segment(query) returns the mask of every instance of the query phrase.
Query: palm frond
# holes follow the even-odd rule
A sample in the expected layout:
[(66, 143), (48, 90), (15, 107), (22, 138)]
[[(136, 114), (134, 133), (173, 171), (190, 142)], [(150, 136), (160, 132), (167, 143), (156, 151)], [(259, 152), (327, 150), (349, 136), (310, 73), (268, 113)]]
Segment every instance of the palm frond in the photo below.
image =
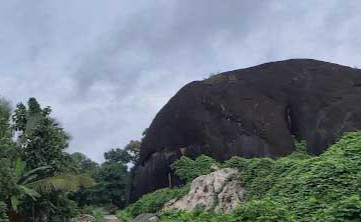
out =
[(19, 183), (24, 184), (26, 184), (30, 181), (36, 178), (38, 173), (39, 175), (41, 171), (41, 174), (44, 174), (45, 171), (48, 171), (54, 168), (51, 166), (43, 166), (34, 169), (28, 172), (21, 176), (20, 180), (19, 178)]
[(20, 188), (23, 193), (30, 197), (34, 200), (35, 200), (41, 196), (38, 192), (32, 189), (22, 185), (17, 186)]
[(12, 209), (17, 212), (18, 211), (18, 207), (20, 203), (19, 199), (17, 198), (19, 197), (13, 196), (10, 198), (11, 204)]
[(95, 184), (94, 180), (88, 177), (76, 175), (66, 174), (63, 174), (52, 177), (46, 178), (26, 184), (26, 186), (33, 189), (38, 192), (42, 193), (43, 192), (49, 192), (57, 190), (66, 191), (76, 191), (81, 187), (90, 187), (94, 185)]
[(26, 165), (26, 163), (25, 162), (20, 159), (22, 158), (17, 158), (15, 162), (14, 168), (14, 172), (17, 177), (21, 177), (21, 176), (23, 173), (25, 169)]

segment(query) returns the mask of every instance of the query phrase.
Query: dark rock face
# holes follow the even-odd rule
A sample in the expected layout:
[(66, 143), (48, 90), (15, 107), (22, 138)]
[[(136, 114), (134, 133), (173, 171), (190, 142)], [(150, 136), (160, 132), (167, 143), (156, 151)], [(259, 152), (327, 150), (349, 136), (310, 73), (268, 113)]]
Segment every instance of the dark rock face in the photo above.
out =
[(137, 199), (142, 195), (163, 187), (169, 186), (169, 176), (173, 185), (177, 185), (182, 182), (174, 176), (170, 169), (170, 165), (183, 154), (187, 156), (194, 157), (203, 154), (209, 155), (220, 161), (226, 160), (235, 155), (246, 157), (273, 157), (284, 156), (291, 153), (294, 149), (294, 138), (306, 140), (308, 145), (308, 151), (314, 154), (319, 154), (337, 139), (343, 132), (361, 129), (361, 70), (335, 64), (313, 60), (299, 59), (269, 63), (245, 69), (223, 73), (206, 80), (189, 83), (178, 92), (161, 110), (156, 116), (148, 130), (142, 144), (140, 162), (135, 175), (131, 195), (131, 202)]

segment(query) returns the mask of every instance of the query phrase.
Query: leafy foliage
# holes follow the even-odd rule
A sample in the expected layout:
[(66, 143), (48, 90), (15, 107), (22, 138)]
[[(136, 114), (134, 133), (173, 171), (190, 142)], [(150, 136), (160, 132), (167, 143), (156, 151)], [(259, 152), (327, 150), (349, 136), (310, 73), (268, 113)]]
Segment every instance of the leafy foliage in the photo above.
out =
[(139, 141), (131, 141), (122, 149), (118, 148), (109, 150), (108, 152), (104, 153), (105, 162), (99, 166), (99, 165), (93, 162), (83, 154), (79, 153), (75, 153), (71, 155), (73, 162), (80, 173), (88, 175), (95, 179), (98, 184), (90, 189), (81, 189), (77, 192), (70, 195), (71, 199), (75, 200), (81, 207), (89, 204), (102, 205), (106, 205), (110, 207), (124, 207), (127, 201), (127, 195), (129, 191), (131, 176), (131, 172), (128, 167), (130, 165), (135, 164), (138, 159), (140, 143)]
[[(247, 159), (239, 157), (234, 157), (227, 161), (217, 164), (221, 167), (230, 167), (238, 169), (243, 187), (247, 190), (246, 202), (242, 204), (230, 214), (216, 214), (212, 212), (197, 211), (193, 212), (174, 211), (161, 213), (160, 221), (246, 221), (285, 221), (290, 222), (294, 221), (307, 222), (319, 221), (323, 222), (330, 221), (361, 221), (361, 215), (361, 132), (351, 132), (346, 134), (335, 144), (318, 157), (308, 155), (305, 150), (305, 143), (301, 142), (296, 145), (296, 152), (286, 157), (277, 159), (263, 158), (257, 158)], [(199, 175), (209, 173), (215, 161), (207, 156), (194, 160), (183, 157), (173, 165), (176, 172), (184, 179), (189, 181)], [(149, 200), (144, 198), (142, 203), (146, 205)], [(148, 196), (155, 196), (156, 192)], [(142, 202), (137, 202), (138, 206)], [(136, 212), (141, 214), (143, 211)]]
[(220, 221), (229, 222), (278, 222), (282, 221), (287, 222), (295, 222), (294, 216), (284, 207), (280, 204), (268, 199), (260, 201), (258, 200), (251, 201), (241, 205), (237, 208), (231, 213), (227, 214), (217, 214), (213, 212), (210, 212), (198, 210), (191, 212), (180, 211), (176, 211), (162, 212), (160, 218), (160, 222), (172, 221), (183, 222), (222, 222)]
[[(339, 142), (329, 148), (325, 153), (318, 157), (315, 157), (300, 161), (295, 164), (286, 172), (277, 178), (277, 182), (267, 194), (269, 196), (275, 198), (287, 206), (298, 215), (298, 221), (312, 221), (312, 217), (320, 210), (327, 208), (330, 203), (335, 203), (345, 197), (349, 197), (353, 195), (359, 195), (361, 190), (361, 177), (360, 173), (361, 165), (361, 132), (347, 133)], [(305, 217), (307, 214), (309, 218)]]
[(274, 222), (285, 221), (289, 222), (296, 221), (293, 214), (283, 205), (277, 202), (273, 201), (269, 199), (264, 199), (262, 200), (253, 200), (240, 205), (239, 207), (235, 209), (231, 215), (232, 221), (247, 222)]
[(28, 108), (22, 104), (18, 104), (13, 116), (14, 128), (19, 136), (18, 144), (23, 158), (26, 162), (29, 169), (33, 169), (38, 167), (50, 165), (59, 169), (67, 166), (68, 155), (63, 152), (68, 146), (69, 137), (56, 121), (56, 120), (50, 117), (51, 112), (51, 108), (49, 107), (42, 109), (35, 98), (30, 98), (28, 102)]
[(14, 172), (11, 168), (11, 164), (9, 160), (5, 159), (0, 159), (0, 200), (6, 200), (9, 194), (11, 194), (15, 192), (15, 190), (14, 186), (16, 182), (16, 177)]
[(121, 163), (104, 162), (95, 178), (98, 182), (98, 186), (94, 187), (93, 191), (95, 196), (93, 197), (93, 201), (97, 203), (106, 204), (115, 206), (120, 207), (124, 207), (126, 200), (126, 194), (128, 186), (130, 182), (129, 173), (127, 170), (127, 166)]
[(195, 160), (193, 160), (189, 158), (184, 156), (182, 157), (173, 164), (172, 167), (175, 172), (179, 177), (187, 182), (190, 182), (197, 177), (201, 175), (204, 175), (212, 172), (211, 166), (213, 165), (217, 165), (218, 163), (212, 158), (205, 155), (201, 155)]
[(6, 212), (6, 206), (4, 202), (0, 201), (0, 222), (7, 222), (8, 220), (8, 218)]
[(51, 107), (42, 108), (35, 98), (30, 98), (27, 106), (20, 103), (17, 107), (10, 122), (12, 110), (8, 102), (0, 99), (0, 199), (7, 203), (6, 212), (12, 221), (62, 221), (69, 221), (70, 217), (74, 216), (77, 208), (75, 203), (67, 198), (66, 192), (76, 190), (81, 186), (88, 187), (93, 184), (93, 181), (87, 177), (76, 175), (70, 172), (69, 163), (70, 156), (64, 152), (68, 145), (68, 141), (69, 137), (54, 119), (50, 117)]
[(162, 209), (163, 205), (167, 202), (175, 198), (180, 198), (187, 194), (189, 190), (189, 186), (183, 186), (185, 187), (171, 189), (169, 188), (160, 189), (152, 193), (145, 195), (141, 198), (135, 203), (130, 205), (125, 209), (122, 211), (118, 212), (118, 216), (123, 218), (121, 219), (125, 220), (128, 217), (133, 217), (143, 213), (153, 213), (157, 212)]
[(352, 195), (354, 196), (347, 197), (342, 199), (341, 200), (334, 203), (330, 207), (325, 210), (318, 213), (317, 217), (319, 221), (324, 222), (330, 222), (351, 221), (360, 221), (361, 219), (361, 201), (360, 196), (356, 195)]
[(79, 152), (75, 152), (70, 155), (71, 159), (71, 164), (79, 174), (91, 176), (94, 176), (99, 168), (99, 164), (95, 162), (90, 159), (85, 155)]
[(213, 212), (207, 211), (198, 210), (190, 212), (176, 210), (170, 211), (162, 212), (158, 221), (161, 222), (232, 222), (237, 220), (230, 220), (233, 218), (229, 215), (225, 214), (217, 214)]

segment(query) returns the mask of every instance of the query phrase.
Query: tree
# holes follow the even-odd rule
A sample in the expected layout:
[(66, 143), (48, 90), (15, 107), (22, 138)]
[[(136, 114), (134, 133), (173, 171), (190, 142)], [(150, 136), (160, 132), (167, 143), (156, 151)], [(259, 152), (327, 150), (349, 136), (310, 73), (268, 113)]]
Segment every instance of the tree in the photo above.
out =
[(10, 122), (11, 112), (11, 107), (8, 101), (5, 100), (0, 98), (0, 140), (9, 140), (7, 139), (11, 138)]
[(96, 178), (96, 180), (99, 184), (96, 191), (97, 196), (102, 198), (97, 201), (101, 202), (119, 207), (124, 207), (126, 202), (126, 196), (128, 185), (130, 181), (129, 173), (126, 165), (120, 162), (112, 162), (108, 161), (103, 163)]
[[(39, 222), (52, 221), (69, 221), (74, 214), (76, 208), (75, 203), (67, 198), (68, 191), (75, 191), (80, 187), (88, 188), (94, 181), (88, 177), (81, 175), (77, 175), (71, 172), (71, 160), (70, 155), (64, 152), (68, 145), (69, 136), (65, 132), (60, 126), (54, 118), (50, 117), (51, 111), (51, 107), (42, 108), (35, 98), (30, 98), (26, 106), (20, 102), (16, 107), (13, 114), (9, 103), (0, 98), (0, 203), (4, 202), (6, 205), (6, 210), (10, 217), (10, 221), (35, 221)], [(0, 221), (4, 218), (0, 215)], [(93, 163), (86, 162), (88, 165)], [(12, 114), (12, 123), (10, 120)]]
[(112, 149), (109, 151), (105, 153), (104, 152), (104, 157), (107, 162), (112, 163), (126, 164), (130, 162), (131, 160), (131, 156), (126, 150), (118, 148), (114, 149)]
[(125, 152), (127, 152), (130, 157), (130, 162), (134, 164), (135, 166), (138, 163), (139, 157), (140, 152), (141, 142), (137, 140), (132, 140), (124, 147)]
[(11, 111), (11, 107), (9, 102), (4, 99), (0, 99), (0, 158), (4, 158), (6, 156), (4, 155), (9, 155), (10, 150), (11, 152), (11, 147), (14, 145), (12, 141), (12, 130), (10, 125)]
[(98, 189), (98, 195), (103, 197), (102, 198), (106, 201), (111, 204), (115, 205), (119, 207), (123, 207), (126, 203), (130, 185), (131, 179), (131, 172), (133, 171), (128, 169), (128, 165), (136, 165), (138, 161), (141, 142), (135, 140), (131, 140), (123, 149), (117, 148), (104, 153), (105, 161), (101, 166), (98, 174), (96, 179), (99, 184)]
[(25, 132), (27, 121), (28, 119), (27, 110), (26, 106), (22, 103), (20, 103), (16, 105), (16, 110), (15, 108), (14, 114), (12, 118), (13, 118), (14, 126), (14, 130), (20, 132)]
[(40, 105), (36, 99), (32, 97), (30, 99), (29, 97), (28, 104), (28, 114), (30, 117), (40, 115), (42, 114), (42, 110)]
[(82, 174), (90, 176), (94, 175), (99, 168), (99, 164), (93, 161), (85, 155), (84, 154), (79, 152), (75, 152), (70, 155), (71, 156), (72, 164), (80, 174)]
[(25, 160), (29, 169), (32, 169), (43, 166), (51, 165), (57, 168), (67, 167), (66, 166), (69, 160), (67, 155), (63, 152), (68, 146), (69, 135), (65, 133), (56, 120), (50, 117), (51, 111), (50, 107), (43, 109), (41, 107), (35, 98), (30, 98), (28, 102), (28, 107), (27, 107), (20, 103), (17, 107), (13, 116), (14, 128), (19, 136), (18, 145), (24, 160)]

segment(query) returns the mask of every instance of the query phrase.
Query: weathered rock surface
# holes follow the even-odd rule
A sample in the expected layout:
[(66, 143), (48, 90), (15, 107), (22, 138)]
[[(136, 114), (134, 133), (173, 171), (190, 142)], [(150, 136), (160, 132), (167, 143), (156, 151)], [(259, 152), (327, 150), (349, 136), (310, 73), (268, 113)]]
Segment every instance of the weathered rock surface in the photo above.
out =
[(241, 187), (240, 181), (238, 177), (238, 170), (230, 168), (226, 168), (224, 169), (218, 170), (207, 175), (201, 176), (192, 181), (190, 192), (182, 198), (178, 200), (174, 199), (169, 202), (164, 206), (164, 210), (169, 210), (174, 209), (191, 211), (196, 209), (213, 210), (217, 212), (229, 212), (242, 202), (245, 193), (245, 189)]
[(156, 221), (158, 218), (156, 214), (148, 213), (143, 213), (145, 214), (141, 214), (139, 215), (130, 222), (147, 222)]
[(171, 173), (170, 165), (182, 155), (181, 150), (187, 156), (194, 157), (203, 154), (211, 156), (218, 160), (225, 160), (235, 155), (246, 157), (257, 157), (264, 156), (271, 157), (284, 156), (294, 151), (294, 138), (306, 140), (309, 152), (319, 154), (337, 139), (343, 132), (361, 129), (361, 70), (335, 64), (313, 60), (298, 59), (270, 63), (224, 73), (203, 81), (196, 81), (186, 85), (164, 106), (156, 116), (149, 128), (142, 144), (140, 156), (140, 163), (135, 174), (131, 196), (132, 202), (144, 194), (169, 185), (168, 177), (171, 176), (173, 186), (183, 183)]

